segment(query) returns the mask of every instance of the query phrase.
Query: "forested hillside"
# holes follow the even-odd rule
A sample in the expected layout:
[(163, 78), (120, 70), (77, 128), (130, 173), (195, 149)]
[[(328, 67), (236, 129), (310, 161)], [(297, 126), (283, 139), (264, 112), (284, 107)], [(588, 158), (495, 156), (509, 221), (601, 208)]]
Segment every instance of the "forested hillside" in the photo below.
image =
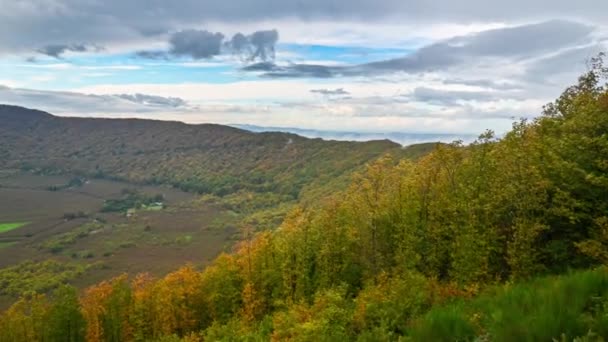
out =
[[(202, 271), (188, 265), (158, 280), (145, 275), (117, 277), (90, 288), (80, 295), (68, 286), (49, 295), (27, 294), (0, 318), (0, 341), (44, 340), (49, 341), (144, 341), (288, 340), (293, 341), (387, 341), (409, 339), (417, 341), (458, 340), (521, 341), (573, 340), (578, 337), (594, 340), (608, 337), (608, 271), (604, 265), (608, 262), (608, 89), (606, 83), (608, 72), (601, 59), (594, 60), (593, 68), (568, 89), (535, 120), (517, 122), (506, 136), (498, 140), (488, 131), (469, 147), (456, 143), (439, 147), (417, 161), (390, 155), (370, 163), (353, 181), (348, 189), (325, 201), (320, 208), (293, 209), (278, 230), (262, 232), (241, 242), (231, 254), (223, 254)], [(266, 135), (265, 139), (277, 139), (276, 143), (290, 150), (283, 135)], [(152, 174), (158, 178), (165, 170), (150, 164)], [(294, 138), (294, 146), (317, 143)], [(362, 145), (372, 150), (385, 143)], [(125, 176), (140, 177), (121, 169)]]
[(257, 218), (250, 219), (265, 227), (279, 223), (289, 205), (299, 202), (309, 202), (347, 187), (352, 172), (360, 170), (363, 165), (385, 154), (413, 158), (423, 155), (432, 149), (434, 144), (422, 144), (404, 148), (390, 141), (351, 142), (310, 139), (287, 133), (254, 133), (226, 126), (208, 124), (192, 125), (176, 122), (128, 119), (60, 118), (44, 112), (0, 104), (0, 169), (17, 169), (42, 175), (62, 174), (127, 181), (133, 183), (171, 185), (186, 191), (208, 194), (208, 201), (219, 202), (236, 211), (249, 214), (257, 213)]
[(363, 143), (328, 141), (309, 139), (286, 133), (253, 133), (230, 127), (210, 124), (197, 125), (149, 120), (123, 119), (61, 118), (42, 112), (13, 106), (0, 106), (0, 157), (0, 168), (18, 168), (45, 173), (66, 172), (119, 179), (134, 182), (171, 184), (186, 190), (219, 195), (226, 195), (240, 191), (269, 192), (277, 193), (292, 199), (298, 198), (303, 188), (310, 183), (326, 183), (383, 154), (401, 149), (398, 144), (387, 141), (380, 141)]

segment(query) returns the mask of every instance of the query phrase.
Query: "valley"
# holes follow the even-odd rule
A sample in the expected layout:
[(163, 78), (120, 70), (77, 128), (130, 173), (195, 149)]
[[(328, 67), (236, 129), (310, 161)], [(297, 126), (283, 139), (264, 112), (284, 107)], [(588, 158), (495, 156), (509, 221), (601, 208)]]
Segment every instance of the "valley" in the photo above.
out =
[[(0, 232), (0, 269), (28, 262), (39, 262), (51, 260), (70, 265), (80, 265), (88, 270), (68, 281), (80, 287), (85, 287), (103, 279), (127, 272), (134, 274), (144, 272), (160, 276), (185, 263), (192, 263), (202, 267), (224, 250), (228, 252), (238, 232), (236, 224), (237, 214), (220, 206), (200, 201), (196, 195), (166, 186), (145, 186), (110, 180), (87, 179), (77, 186), (67, 186), (73, 177), (67, 176), (44, 176), (11, 170), (3, 172), (0, 178)], [(138, 209), (129, 207), (127, 211), (104, 211), (104, 203), (125, 197), (125, 191), (151, 196), (162, 196), (162, 204), (158, 206), (143, 206)], [(1, 293), (0, 306), (14, 300), (16, 293)]]
[[(346, 188), (354, 174), (364, 169), (365, 164), (384, 155), (415, 159), (428, 153), (436, 144), (421, 144), (404, 147), (389, 141), (351, 142), (310, 139), (287, 133), (255, 133), (220, 125), (195, 125), (147, 120), (127, 120), (63, 118), (39, 111), (0, 104), (0, 263), (0, 288), (15, 289), (0, 291), (0, 306), (4, 307), (25, 291), (49, 292), (64, 281), (82, 289), (102, 280), (123, 274), (147, 273), (159, 278), (188, 262), (201, 270), (222, 252), (231, 252), (235, 243), (256, 232), (277, 229), (288, 212), (299, 205), (314, 207), (323, 203), (322, 199)], [(30, 269), (25, 275), (16, 276), (20, 268)]]

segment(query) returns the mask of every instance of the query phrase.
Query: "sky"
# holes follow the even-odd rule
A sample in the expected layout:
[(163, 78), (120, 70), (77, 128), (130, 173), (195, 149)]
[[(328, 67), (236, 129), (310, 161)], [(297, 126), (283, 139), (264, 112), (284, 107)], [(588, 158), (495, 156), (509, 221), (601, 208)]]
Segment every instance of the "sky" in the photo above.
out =
[(553, 100), (586, 69), (588, 60), (608, 47), (608, 0), (515, 0), (505, 1), (471, 0), (221, 0), (0, 0), (0, 102), (45, 110), (61, 116), (103, 117), (133, 117), (201, 123), (239, 124), (267, 127), (291, 127), (313, 131), (431, 134), (467, 137), (491, 129), (500, 134), (508, 130), (514, 120), (539, 116), (543, 105)]

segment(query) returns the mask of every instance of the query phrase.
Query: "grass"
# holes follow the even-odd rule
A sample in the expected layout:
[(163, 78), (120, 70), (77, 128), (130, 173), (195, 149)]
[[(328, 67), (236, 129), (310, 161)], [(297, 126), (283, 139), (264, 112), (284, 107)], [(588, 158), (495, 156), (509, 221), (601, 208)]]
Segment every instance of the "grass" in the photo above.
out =
[(605, 267), (596, 270), (576, 272), (561, 276), (545, 277), (523, 283), (498, 287), (472, 300), (460, 300), (441, 307), (434, 308), (414, 323), (409, 333), (414, 341), (466, 341), (480, 339), (495, 341), (547, 341), (564, 339), (569, 340), (592, 333), (608, 337), (608, 271)]
[(30, 222), (14, 222), (10, 223), (0, 223), (0, 233), (8, 232), (9, 231), (19, 228), (28, 224)]

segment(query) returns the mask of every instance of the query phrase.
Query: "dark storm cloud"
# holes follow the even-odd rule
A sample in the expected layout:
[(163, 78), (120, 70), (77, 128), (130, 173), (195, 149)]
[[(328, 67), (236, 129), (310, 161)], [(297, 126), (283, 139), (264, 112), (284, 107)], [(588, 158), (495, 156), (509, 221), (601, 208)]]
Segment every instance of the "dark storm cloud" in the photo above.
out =
[(594, 27), (571, 21), (554, 20), (540, 23), (483, 31), (479, 33), (456, 37), (425, 46), (407, 56), (369, 63), (345, 67), (299, 64), (295, 64), (269, 71), (262, 76), (269, 77), (320, 77), (324, 78), (342, 76), (370, 76), (395, 72), (418, 73), (437, 71), (443, 71), (453, 67), (476, 63), (485, 59), (492, 59), (505, 62), (513, 62), (530, 58), (546, 53), (590, 42)]
[(275, 46), (278, 41), (279, 37), (278, 31), (276, 29), (274, 30), (258, 31), (253, 33), (249, 38), (250, 43), (254, 49), (251, 60), (259, 59), (265, 61), (269, 59), (274, 59), (275, 53)]
[(337, 95), (349, 95), (350, 93), (342, 88), (339, 88), (335, 89), (313, 89), (309, 92), (313, 93), (330, 96)]
[(250, 46), (249, 39), (243, 34), (239, 32), (235, 34), (229, 42), (227, 42), (227, 45), (232, 49), (235, 54), (250, 53)]
[(275, 59), (275, 48), (279, 38), (279, 32), (275, 29), (270, 30), (265, 30), (257, 31), (247, 36), (242, 33), (238, 33), (233, 36), (231, 40), (225, 42), (224, 46), (234, 54), (239, 55), (243, 60), (253, 61), (258, 60), (262, 62), (266, 62)]
[(266, 62), (275, 59), (275, 47), (279, 39), (279, 32), (275, 29), (271, 30), (267, 30), (257, 31), (252, 34), (247, 36), (241, 33), (238, 33), (233, 36), (231, 40), (225, 43), (226, 48), (233, 52), (233, 54), (241, 56), (244, 60), (253, 61), (258, 60), (262, 62)]
[(171, 57), (189, 57), (193, 59), (208, 59), (219, 55), (228, 52), (241, 56), (243, 60), (252, 61), (259, 61), (266, 62), (275, 58), (275, 47), (279, 39), (279, 35), (276, 29), (271, 30), (257, 31), (252, 34), (247, 36), (241, 33), (237, 33), (229, 40), (225, 41), (225, 35), (219, 32), (213, 33), (206, 30), (196, 30), (190, 29), (176, 32), (170, 35), (169, 42), (170, 47), (168, 51), (156, 50), (148, 50), (138, 51), (134, 54), (139, 58), (158, 59), (167, 59)]
[(178, 56), (186, 56), (195, 59), (199, 59), (208, 58), (219, 55), (221, 51), (222, 42), (224, 38), (223, 34), (218, 32), (214, 33), (204, 30), (184, 30), (172, 34), (169, 40), (171, 47), (169, 52), (173, 55)]

